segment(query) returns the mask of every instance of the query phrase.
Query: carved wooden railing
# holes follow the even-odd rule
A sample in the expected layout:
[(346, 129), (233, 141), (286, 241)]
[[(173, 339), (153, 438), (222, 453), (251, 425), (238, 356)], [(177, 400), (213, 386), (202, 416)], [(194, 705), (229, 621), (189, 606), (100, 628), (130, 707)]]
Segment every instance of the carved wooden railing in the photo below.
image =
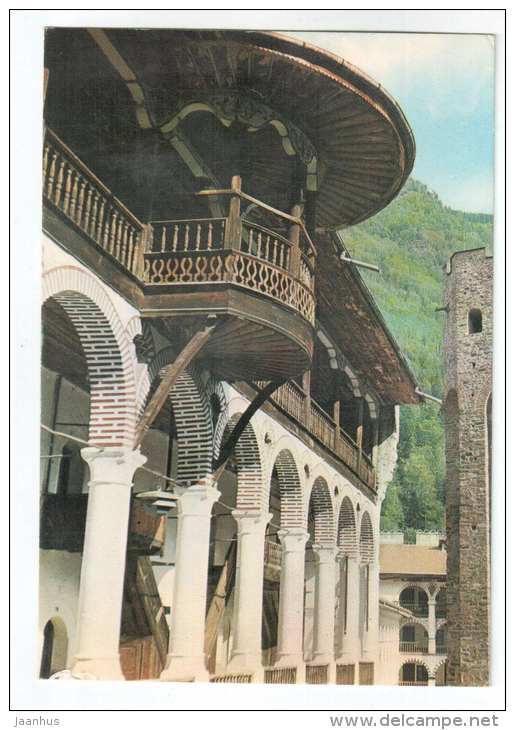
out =
[(220, 283), (231, 283), (265, 295), (296, 310), (310, 323), (314, 325), (315, 311), (315, 303), (313, 293), (300, 281), (294, 278), (285, 270), (253, 255), (231, 250), (199, 250), (185, 252), (152, 252), (144, 254), (145, 264), (143, 279), (145, 283), (174, 286), (187, 284), (204, 285)]
[(427, 686), (429, 682), (425, 681), (399, 681), (399, 686)]
[(296, 684), (296, 667), (285, 667), (283, 668), (275, 668), (265, 669), (264, 676), (264, 682), (267, 684)]
[(428, 618), (428, 605), (423, 603), (418, 603), (406, 601), (395, 601), (394, 603), (405, 609), (409, 611), (415, 616), (422, 618)]
[[(315, 400), (309, 398), (309, 406), (307, 395), (301, 386), (292, 380), (279, 387), (272, 395), (271, 400), (290, 416), (299, 423), (329, 449), (344, 463), (371, 489), (375, 491), (375, 469), (367, 455), (362, 452), (354, 441), (343, 429), (338, 427), (334, 421)], [(265, 382), (261, 381), (255, 384), (260, 388), (265, 387)]]
[(418, 642), (404, 641), (400, 641), (399, 646), (399, 651), (402, 653), (407, 653), (414, 654), (419, 653), (428, 654), (428, 646)]
[(46, 129), (43, 159), (43, 195), (48, 204), (58, 209), (63, 216), (75, 226), (97, 246), (112, 257), (123, 267), (136, 276), (140, 276), (142, 272), (142, 255), (145, 244), (146, 228), (111, 192), (94, 174), (51, 130)]
[(328, 678), (328, 665), (306, 665), (306, 684), (327, 684)]
[(345, 685), (354, 685), (355, 681), (355, 664), (348, 664), (342, 665), (336, 664), (336, 684)]
[(280, 578), (282, 559), (282, 546), (278, 543), (271, 542), (270, 540), (265, 540), (264, 555), (264, 575), (265, 579), (274, 582), (278, 582)]
[(231, 674), (217, 675), (210, 678), (210, 682), (215, 683), (252, 683), (252, 674), (243, 674)]

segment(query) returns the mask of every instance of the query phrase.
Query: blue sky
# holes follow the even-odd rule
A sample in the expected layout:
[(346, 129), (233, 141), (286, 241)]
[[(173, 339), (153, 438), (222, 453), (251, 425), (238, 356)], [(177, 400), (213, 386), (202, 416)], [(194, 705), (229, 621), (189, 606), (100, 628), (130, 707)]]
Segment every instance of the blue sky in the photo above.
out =
[(294, 36), (335, 53), (367, 73), (385, 88), (400, 104), (413, 130), (417, 147), (417, 154), (413, 176), (437, 192), (442, 201), (455, 209), (491, 213), (493, 208), (494, 58), (494, 37), (485, 35), (445, 34), (288, 32)]

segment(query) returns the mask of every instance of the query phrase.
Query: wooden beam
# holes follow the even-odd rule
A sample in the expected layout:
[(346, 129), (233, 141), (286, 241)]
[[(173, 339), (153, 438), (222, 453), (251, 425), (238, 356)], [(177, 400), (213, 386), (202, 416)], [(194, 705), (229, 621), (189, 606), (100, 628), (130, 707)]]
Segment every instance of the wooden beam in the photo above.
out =
[(142, 417), (137, 427), (134, 444), (135, 449), (140, 446), (145, 434), (152, 424), (163, 406), (169, 394), (176, 382), (178, 378), (209, 339), (215, 329), (215, 325), (206, 328), (196, 333), (183, 349), (176, 359), (168, 368), (166, 373), (153, 396), (148, 404)]
[(215, 483), (220, 477), (240, 437), (254, 414), (272, 394), (278, 388), (286, 381), (272, 381), (259, 391), (240, 418), (231, 433), (229, 437), (221, 449), (220, 454), (217, 460), (213, 462), (214, 473), (213, 476)]

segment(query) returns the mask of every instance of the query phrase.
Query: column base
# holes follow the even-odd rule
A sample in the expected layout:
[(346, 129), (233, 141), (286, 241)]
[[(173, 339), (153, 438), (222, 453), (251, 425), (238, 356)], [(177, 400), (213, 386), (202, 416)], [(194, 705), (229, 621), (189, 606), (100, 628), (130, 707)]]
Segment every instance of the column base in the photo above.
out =
[(333, 656), (325, 654), (321, 654), (319, 655), (314, 655), (312, 659), (307, 663), (310, 665), (327, 665), (327, 684), (336, 684), (336, 663)]
[(203, 655), (200, 657), (184, 657), (168, 655), (166, 665), (160, 676), (160, 681), (177, 682), (209, 682), (209, 674), (205, 666), (205, 659)]
[(231, 658), (227, 666), (226, 672), (237, 674), (243, 673), (250, 674), (256, 674), (260, 673), (263, 675), (262, 657), (261, 654), (250, 654), (243, 653), (239, 654), (234, 654)]
[(305, 664), (303, 655), (293, 654), (286, 654), (278, 656), (273, 668), (296, 668), (296, 683), (301, 684), (305, 683)]
[(108, 657), (75, 657), (71, 669), (71, 675), (72, 679), (91, 680), (126, 681), (121, 668), (119, 655)]

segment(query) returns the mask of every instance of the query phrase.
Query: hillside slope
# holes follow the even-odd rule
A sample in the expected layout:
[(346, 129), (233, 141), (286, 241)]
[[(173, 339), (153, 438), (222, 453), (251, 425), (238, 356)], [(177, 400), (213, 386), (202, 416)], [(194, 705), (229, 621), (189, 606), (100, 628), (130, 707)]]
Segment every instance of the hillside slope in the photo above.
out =
[[(455, 211), (443, 205), (437, 195), (420, 182), (411, 179), (397, 198), (384, 210), (370, 220), (344, 231), (343, 236), (346, 246), (355, 258), (378, 265), (381, 270), (381, 275), (361, 269), (362, 276), (371, 290), (391, 330), (407, 358), (423, 390), (438, 397), (442, 397), (443, 379), (441, 354), (444, 313), (434, 311), (442, 304), (443, 267), (454, 251), (491, 245), (493, 230), (492, 216)], [(402, 407), (398, 466), (383, 507), (382, 529), (444, 529), (443, 491), (444, 471), (443, 431), (438, 405), (429, 404), (419, 407)]]

